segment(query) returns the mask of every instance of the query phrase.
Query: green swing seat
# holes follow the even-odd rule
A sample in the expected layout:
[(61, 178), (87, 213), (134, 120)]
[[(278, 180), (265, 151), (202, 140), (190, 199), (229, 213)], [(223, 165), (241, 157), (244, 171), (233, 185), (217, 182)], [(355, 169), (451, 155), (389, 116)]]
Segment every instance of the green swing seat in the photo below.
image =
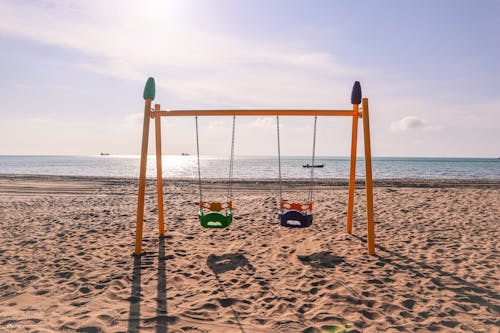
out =
[[(203, 202), (203, 201), (199, 203), (200, 209), (198, 215), (201, 225), (205, 228), (226, 228), (231, 224), (233, 216), (232, 205), (232, 201), (222, 203), (218, 202)], [(209, 212), (205, 214), (203, 210), (204, 208), (209, 210)], [(225, 209), (226, 213), (222, 213), (220, 212)]]
[(225, 228), (229, 226), (232, 222), (233, 214), (230, 210), (226, 215), (219, 212), (210, 212), (206, 214), (200, 211), (198, 214), (198, 217), (202, 226), (205, 228)]

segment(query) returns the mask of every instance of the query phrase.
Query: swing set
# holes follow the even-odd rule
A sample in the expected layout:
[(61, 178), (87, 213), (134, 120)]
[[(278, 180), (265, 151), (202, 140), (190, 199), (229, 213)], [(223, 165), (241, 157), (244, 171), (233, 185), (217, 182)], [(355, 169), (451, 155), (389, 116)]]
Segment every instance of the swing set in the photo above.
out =
[[(159, 104), (155, 104), (152, 110), (151, 105), (155, 97), (155, 79), (151, 77), (147, 80), (143, 95), (145, 101), (140, 170), (136, 226), (135, 255), (141, 255), (143, 234), (146, 172), (150, 119), (154, 119), (155, 123), (158, 217), (159, 233), (160, 237), (165, 235), (164, 219), (161, 132), (161, 117), (177, 116), (186, 116), (195, 117), (199, 197), (199, 207), (198, 218), (202, 227), (207, 228), (227, 228), (233, 221), (232, 184), (234, 157), (235, 133), (236, 116), (276, 116), (276, 122), (278, 145), (279, 197), (280, 195), (278, 217), (281, 226), (293, 228), (303, 228), (311, 226), (313, 219), (313, 194), (317, 116), (343, 116), (352, 117), (352, 131), (346, 233), (352, 233), (352, 224), (354, 208), (354, 199), (356, 160), (358, 119), (362, 117), (364, 134), (366, 207), (367, 219), (367, 251), (369, 255), (375, 255), (375, 242), (373, 196), (371, 154), (368, 103), (368, 98), (362, 98), (361, 87), (357, 80), (354, 84), (351, 96), (352, 110), (212, 110), (176, 110), (162, 111)], [(313, 143), (308, 194), (308, 199), (306, 203), (293, 202), (283, 199), (279, 116), (314, 116), (314, 124)], [(227, 201), (205, 201), (203, 196), (200, 157), (200, 152), (198, 118), (205, 116), (232, 116), (232, 131), (228, 183)]]

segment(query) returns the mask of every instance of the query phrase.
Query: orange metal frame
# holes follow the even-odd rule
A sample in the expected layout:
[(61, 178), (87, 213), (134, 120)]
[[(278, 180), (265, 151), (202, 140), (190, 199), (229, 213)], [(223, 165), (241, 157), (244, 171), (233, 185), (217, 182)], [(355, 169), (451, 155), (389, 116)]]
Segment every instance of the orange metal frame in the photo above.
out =
[(141, 157), (136, 226), (135, 255), (142, 255), (142, 247), (146, 176), (146, 165), (147, 159), (150, 119), (155, 119), (156, 162), (157, 178), (158, 222), (160, 237), (165, 236), (163, 198), (161, 130), (161, 117), (168, 116), (294, 116), (345, 116), (352, 117), (352, 126), (350, 170), (347, 214), (346, 233), (352, 234), (352, 228), (354, 201), (358, 122), (358, 118), (362, 118), (364, 139), (365, 175), (367, 226), (367, 251), (369, 255), (375, 255), (375, 241), (373, 195), (372, 172), (368, 98), (362, 98), (362, 108), (360, 109), (358, 104), (353, 104), (352, 110), (228, 110), (161, 110), (160, 105), (156, 104), (152, 110), (151, 104), (154, 99), (154, 80), (152, 96), (146, 96), (146, 89), (144, 94), (145, 101)]

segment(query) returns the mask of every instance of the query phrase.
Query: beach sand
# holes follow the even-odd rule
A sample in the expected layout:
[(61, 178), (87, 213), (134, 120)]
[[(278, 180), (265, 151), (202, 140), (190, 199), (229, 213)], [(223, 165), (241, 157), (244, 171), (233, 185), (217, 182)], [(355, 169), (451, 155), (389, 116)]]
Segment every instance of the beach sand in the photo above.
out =
[[(177, 180), (165, 182), (166, 238), (157, 238), (156, 183), (148, 181), (142, 258), (131, 256), (134, 249), (137, 184), (136, 180), (74, 177), (2, 175), (0, 182), (0, 332), (282, 332), (499, 332), (500, 289), (499, 280), (499, 231), (500, 181), (434, 181), (416, 180), (378, 181), (374, 190), (377, 256), (366, 255), (365, 198), (361, 183), (356, 192), (353, 235), (345, 235), (347, 188), (344, 181), (318, 182), (315, 194), (315, 218), (311, 228), (293, 229), (280, 227), (276, 219), (277, 195), (275, 182), (239, 181), (234, 184), (235, 219), (229, 228), (221, 230), (203, 229), (197, 220), (197, 186), (195, 182)], [(204, 186), (205, 192), (220, 200), (224, 194), (226, 184), (215, 182)], [(305, 201), (306, 186), (291, 192), (289, 183), (287, 194)]]

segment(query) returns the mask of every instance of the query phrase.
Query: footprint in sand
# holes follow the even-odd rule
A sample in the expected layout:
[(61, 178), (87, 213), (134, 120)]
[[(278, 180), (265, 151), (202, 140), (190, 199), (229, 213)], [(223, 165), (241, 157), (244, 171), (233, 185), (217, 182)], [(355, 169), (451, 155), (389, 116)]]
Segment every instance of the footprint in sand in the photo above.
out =
[(99, 327), (91, 326), (87, 326), (85, 327), (81, 327), (77, 329), (76, 328), (76, 332), (93, 333), (100, 333), (105, 331)]
[(334, 268), (338, 265), (344, 262), (343, 257), (335, 256), (330, 253), (325, 251), (326, 252), (320, 252), (309, 255), (304, 256), (298, 255), (297, 258), (304, 264), (309, 265), (316, 268)]
[(185, 327), (181, 327), (181, 332), (184, 333), (204, 333), (207, 331), (205, 330), (199, 329), (195, 327), (189, 326), (183, 326)]
[(401, 302), (401, 304), (406, 308), (410, 310), (412, 310), (416, 302), (414, 300), (410, 299), (407, 299)]

